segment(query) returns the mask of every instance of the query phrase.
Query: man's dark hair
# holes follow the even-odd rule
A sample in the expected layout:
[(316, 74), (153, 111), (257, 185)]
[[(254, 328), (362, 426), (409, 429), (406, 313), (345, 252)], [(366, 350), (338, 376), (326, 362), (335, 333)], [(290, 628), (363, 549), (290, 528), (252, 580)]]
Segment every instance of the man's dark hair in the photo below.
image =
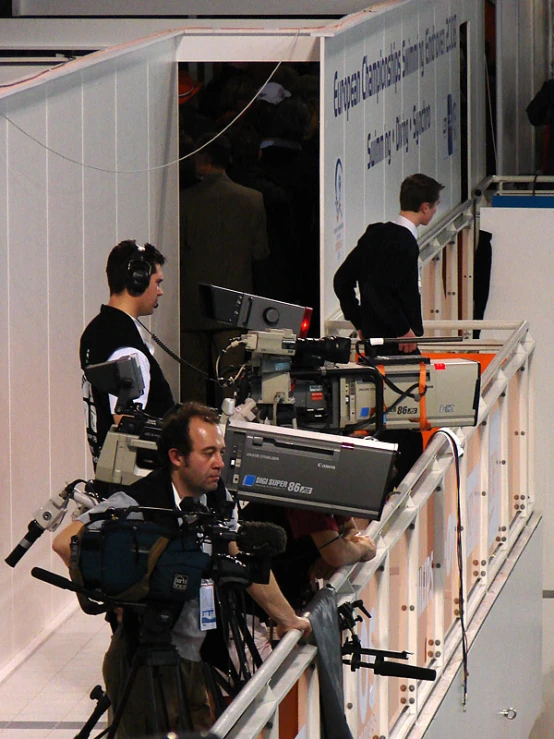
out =
[(205, 146), (199, 153), (205, 155), (210, 161), (213, 166), (227, 170), (231, 157), (231, 146), (227, 137), (223, 135), (219, 135), (214, 132), (208, 132), (201, 135), (195, 142), (195, 149)]
[(248, 171), (256, 168), (259, 160), (261, 137), (253, 128), (241, 126), (242, 127), (235, 127), (231, 134), (230, 138), (232, 154), (233, 170), (238, 170), (239, 172)]
[(169, 449), (176, 448), (187, 457), (192, 450), (192, 442), (190, 436), (190, 423), (193, 418), (197, 418), (209, 424), (218, 424), (219, 416), (215, 410), (201, 403), (194, 401), (189, 401), (176, 407), (165, 416), (160, 436), (157, 443), (159, 460), (165, 465), (169, 463)]
[(150, 265), (152, 274), (155, 270), (157, 265), (163, 266), (166, 259), (153, 245), (146, 243), (142, 249), (138, 247), (135, 240), (123, 240), (113, 248), (109, 255), (107, 262), (106, 269), (107, 278), (110, 291), (110, 295), (122, 293), (127, 285), (128, 267), (130, 260), (142, 260), (146, 262)]
[(402, 183), (400, 193), (400, 207), (402, 211), (419, 212), (420, 208), (423, 203), (434, 203), (438, 201), (440, 196), (440, 191), (445, 187), (432, 178), (422, 173), (417, 173), (406, 178)]
[(307, 134), (310, 122), (311, 116), (308, 106), (299, 98), (290, 97), (283, 100), (276, 105), (272, 116), (267, 122), (267, 129), (263, 135), (268, 138), (280, 138), (289, 140), (301, 144)]

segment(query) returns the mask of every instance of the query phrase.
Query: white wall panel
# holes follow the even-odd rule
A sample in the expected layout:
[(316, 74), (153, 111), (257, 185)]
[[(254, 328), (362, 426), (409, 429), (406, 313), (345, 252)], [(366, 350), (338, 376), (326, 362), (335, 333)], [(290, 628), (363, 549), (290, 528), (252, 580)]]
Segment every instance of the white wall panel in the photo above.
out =
[(144, 243), (149, 232), (149, 210), (136, 213), (135, 202), (146, 202), (148, 195), (149, 177), (143, 173), (148, 167), (148, 122), (149, 108), (145, 103), (148, 86), (148, 73), (147, 52), (143, 51), (118, 60), (115, 74), (116, 134), (117, 168), (121, 173), (117, 178), (117, 238), (136, 238), (138, 243)]
[(110, 246), (117, 243), (117, 202), (116, 175), (111, 171), (117, 168), (116, 144), (115, 76), (103, 67), (86, 69), (83, 74), (82, 95), (83, 106), (82, 119), (83, 139), (82, 162), (109, 171), (100, 171), (86, 166), (83, 170), (83, 189), (86, 206), (84, 214), (82, 253), (84, 268), (84, 324), (88, 323), (98, 311), (101, 302), (107, 300), (107, 281), (102, 278)]
[[(4, 298), (0, 316), (0, 346), (4, 347), (0, 354), (0, 439), (2, 443), (3, 452), (0, 456), (0, 478), (3, 482), (0, 494), (0, 541), (7, 543), (12, 540), (12, 506), (14, 502), (10, 494), (11, 454), (10, 423), (10, 365), (7, 347), (9, 347), (10, 323), (9, 306), (10, 302), (9, 281), (9, 231), (7, 215), (7, 165), (8, 159), (7, 122), (0, 116), (0, 290)], [(13, 639), (13, 593), (11, 576), (5, 571), (4, 580), (5, 587), (0, 587), (0, 614), (6, 614), (1, 623), (4, 647), (10, 653), (14, 652)]]
[[(49, 497), (50, 433), (49, 403), (48, 274), (49, 268), (46, 232), (47, 206), (47, 178), (45, 149), (12, 126), (9, 132), (7, 219), (9, 224), (10, 337), (7, 349), (10, 363), (10, 397), (12, 402), (10, 418), (11, 469), (9, 494), (13, 501), (12, 522), (15, 531), (25, 532), (31, 513), (36, 509), (36, 500)], [(36, 614), (36, 592), (29, 585), (30, 575), (21, 569), (13, 574), (13, 595), (20, 616), (13, 619), (14, 647), (21, 648), (26, 642), (32, 614), (39, 629), (50, 616), (51, 593), (42, 593), (44, 608)], [(15, 106), (6, 105), (7, 115), (21, 128), (43, 142), (46, 138), (46, 89), (40, 89), (37, 110), (31, 94), (24, 95)], [(33, 566), (46, 550), (46, 536), (29, 555), (29, 566)]]
[[(152, 150), (160, 163), (177, 149), (176, 97), (170, 94), (170, 81), (175, 81), (175, 43), (172, 36), (81, 59), (38, 80), (0, 91), (0, 281), (6, 305), (0, 316), (0, 338), (5, 348), (0, 364), (1, 430), (5, 451), (0, 462), (3, 484), (0, 506), (3, 556), (22, 538), (35, 511), (70, 480), (91, 474), (84, 430), (77, 343), (82, 330), (108, 296), (105, 269), (106, 258), (114, 243), (129, 237), (156, 242), (162, 230), (165, 237), (164, 247), (178, 279), (177, 176), (169, 170), (131, 175), (115, 174), (116, 169), (149, 169)], [(2, 665), (27, 646), (74, 598), (31, 578), (30, 569), (34, 565), (63, 570), (50, 550), (50, 534), (39, 539), (12, 572), (8, 567), (0, 568), (0, 629), (8, 641), (1, 654)], [(159, 323), (161, 337), (177, 335), (177, 290), (164, 300), (166, 320)], [(173, 370), (172, 385), (177, 388), (177, 373)]]
[[(173, 102), (177, 88), (177, 66), (171, 62), (175, 53), (172, 42), (168, 42), (163, 53), (149, 65), (148, 75), (149, 95), (149, 131), (158, 133), (149, 135), (149, 165), (152, 169), (149, 176), (151, 196), (149, 200), (149, 229), (148, 238), (170, 259), (164, 269), (163, 296), (160, 309), (150, 319), (151, 329), (164, 338), (167, 344), (177, 352), (179, 345), (179, 316), (175, 307), (179, 305), (179, 284), (178, 211), (175, 207), (175, 194), (179, 189), (178, 140), (178, 112)], [(173, 388), (179, 388), (179, 365), (158, 348), (155, 354)], [(160, 169), (160, 165), (171, 162), (171, 166)]]
[[(76, 418), (82, 411), (79, 364), (76, 349), (84, 321), (83, 306), (84, 285), (83, 276), (83, 218), (85, 209), (82, 168), (51, 152), (46, 154), (48, 186), (48, 217), (46, 234), (48, 245), (48, 303), (50, 356), (49, 367), (50, 394), (53, 401), (50, 406), (50, 421), (52, 429), (62, 429), (68, 424), (68, 418)], [(76, 92), (74, 83), (69, 77), (61, 81), (47, 102), (47, 145), (54, 152), (62, 152), (78, 162), (82, 157), (82, 95)], [(85, 433), (83, 427), (81, 433), (69, 435), (60, 433), (52, 433), (50, 484), (53, 490), (61, 489), (66, 483), (85, 474), (88, 455), (84, 446)]]
[(497, 131), (499, 164), (497, 172), (501, 174), (528, 174), (535, 171), (535, 149), (534, 144), (535, 132), (527, 118), (525, 109), (542, 84), (550, 76), (543, 41), (547, 36), (545, 28), (542, 44), (533, 32), (536, 23), (540, 27), (541, 17), (545, 23), (548, 15), (545, 2), (523, 3), (513, 0), (505, 0), (496, 6), (497, 28)]

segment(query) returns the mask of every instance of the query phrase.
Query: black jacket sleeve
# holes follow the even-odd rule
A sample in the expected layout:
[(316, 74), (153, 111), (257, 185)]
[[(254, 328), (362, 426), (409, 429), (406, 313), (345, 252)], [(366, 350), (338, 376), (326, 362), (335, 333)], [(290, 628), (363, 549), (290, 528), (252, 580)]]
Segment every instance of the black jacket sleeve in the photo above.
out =
[(529, 121), (534, 126), (545, 125), (551, 123), (554, 110), (554, 80), (547, 80), (529, 104), (526, 110)]
[(359, 278), (363, 273), (363, 249), (358, 245), (347, 257), (335, 274), (333, 284), (334, 290), (339, 300), (341, 309), (344, 315), (345, 319), (351, 321), (357, 330), (361, 328), (361, 317), (360, 304), (356, 296), (355, 289)]

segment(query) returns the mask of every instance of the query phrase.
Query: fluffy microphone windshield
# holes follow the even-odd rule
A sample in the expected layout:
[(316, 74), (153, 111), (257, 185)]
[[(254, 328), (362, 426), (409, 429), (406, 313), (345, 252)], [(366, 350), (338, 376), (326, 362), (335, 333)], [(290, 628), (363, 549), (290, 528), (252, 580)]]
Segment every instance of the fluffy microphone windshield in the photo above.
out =
[(241, 551), (255, 555), (273, 557), (285, 551), (287, 539), (285, 530), (280, 526), (271, 523), (251, 521), (253, 522), (242, 522), (236, 538), (237, 545)]

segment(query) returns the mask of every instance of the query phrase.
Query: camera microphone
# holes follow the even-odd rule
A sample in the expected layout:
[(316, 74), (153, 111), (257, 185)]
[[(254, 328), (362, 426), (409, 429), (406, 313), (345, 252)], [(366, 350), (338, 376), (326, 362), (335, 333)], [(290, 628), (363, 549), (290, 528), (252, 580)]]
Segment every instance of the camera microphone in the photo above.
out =
[(255, 555), (272, 557), (284, 552), (286, 547), (287, 538), (285, 530), (280, 526), (271, 523), (252, 521), (250, 522), (246, 521), (242, 522), (236, 537), (236, 542), (239, 549), (243, 552)]

